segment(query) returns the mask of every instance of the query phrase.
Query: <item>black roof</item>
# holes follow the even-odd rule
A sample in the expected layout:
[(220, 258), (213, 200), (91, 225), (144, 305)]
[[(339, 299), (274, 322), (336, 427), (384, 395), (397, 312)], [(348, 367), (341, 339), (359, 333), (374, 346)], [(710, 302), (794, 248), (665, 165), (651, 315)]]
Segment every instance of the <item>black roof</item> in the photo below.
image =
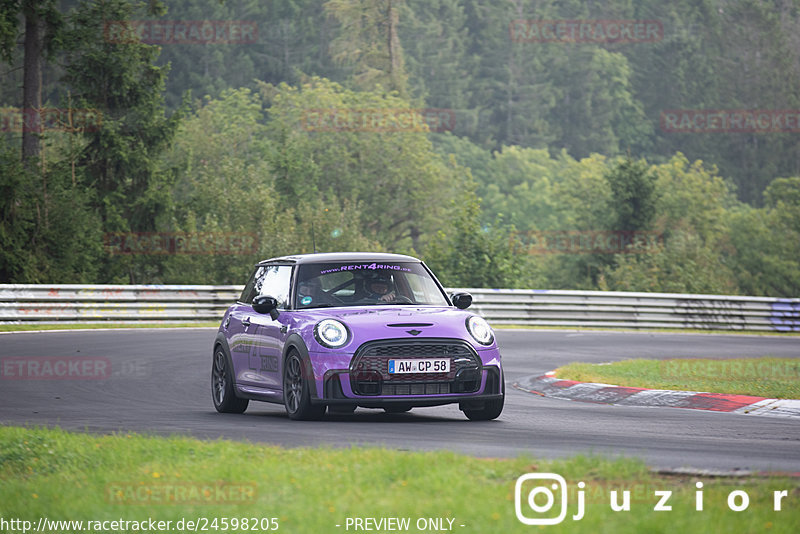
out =
[(351, 262), (420, 262), (421, 260), (407, 255), (384, 253), (354, 252), (336, 252), (332, 253), (321, 253), (294, 255), (273, 258), (261, 261), (259, 264), (273, 263), (277, 262), (302, 264), (309, 263)]

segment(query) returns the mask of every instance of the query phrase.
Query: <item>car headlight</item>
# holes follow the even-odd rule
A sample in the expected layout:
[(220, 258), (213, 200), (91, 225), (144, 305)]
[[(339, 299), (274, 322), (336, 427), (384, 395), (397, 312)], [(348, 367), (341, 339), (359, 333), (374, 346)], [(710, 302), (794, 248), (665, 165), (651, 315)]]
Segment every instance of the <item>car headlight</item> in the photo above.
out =
[(466, 320), (467, 329), (475, 340), (482, 345), (491, 345), (494, 340), (494, 335), (492, 330), (488, 323), (482, 318), (478, 316), (471, 316)]
[(346, 344), (349, 338), (349, 333), (345, 325), (338, 320), (330, 319), (325, 319), (316, 324), (314, 330), (314, 334), (317, 341), (322, 345), (329, 348), (338, 348)]

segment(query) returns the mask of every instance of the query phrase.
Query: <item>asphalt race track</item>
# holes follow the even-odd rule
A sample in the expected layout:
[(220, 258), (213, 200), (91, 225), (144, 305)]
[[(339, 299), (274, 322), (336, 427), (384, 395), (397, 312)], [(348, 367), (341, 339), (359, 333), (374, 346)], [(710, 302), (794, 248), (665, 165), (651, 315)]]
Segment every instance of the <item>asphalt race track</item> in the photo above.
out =
[(58, 425), (66, 429), (98, 432), (135, 431), (164, 435), (178, 433), (207, 438), (239, 439), (289, 446), (379, 444), (400, 449), (449, 449), (485, 457), (526, 455), (551, 458), (578, 453), (639, 456), (655, 467), (676, 468), (774, 470), (800, 472), (800, 423), (796, 420), (670, 408), (621, 407), (550, 399), (515, 390), (509, 385), (521, 377), (541, 373), (573, 361), (601, 362), (629, 358), (711, 357), (720, 358), (768, 356), (800, 358), (800, 337), (732, 335), (501, 330), (497, 333), (506, 371), (507, 394), (505, 411), (496, 422), (469, 422), (455, 406), (416, 409), (406, 414), (384, 414), (382, 410), (359, 409), (352, 415), (329, 415), (321, 422), (295, 422), (288, 420), (282, 406), (252, 402), (244, 415), (218, 414), (213, 408), (210, 393), (211, 346), (215, 328), (26, 333), (0, 334), (0, 358), (68, 357), (105, 358), (111, 363), (111, 377), (91, 380), (21, 380), (3, 376), (0, 382), (0, 424)]

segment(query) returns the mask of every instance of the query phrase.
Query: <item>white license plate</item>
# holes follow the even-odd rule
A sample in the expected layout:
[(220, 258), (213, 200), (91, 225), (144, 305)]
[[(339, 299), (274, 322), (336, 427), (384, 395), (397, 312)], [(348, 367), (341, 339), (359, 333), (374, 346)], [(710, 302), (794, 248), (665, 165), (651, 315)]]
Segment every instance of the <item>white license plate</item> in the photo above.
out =
[(450, 370), (450, 359), (397, 359), (388, 361), (388, 370), (389, 374), (422, 373), (448, 373)]

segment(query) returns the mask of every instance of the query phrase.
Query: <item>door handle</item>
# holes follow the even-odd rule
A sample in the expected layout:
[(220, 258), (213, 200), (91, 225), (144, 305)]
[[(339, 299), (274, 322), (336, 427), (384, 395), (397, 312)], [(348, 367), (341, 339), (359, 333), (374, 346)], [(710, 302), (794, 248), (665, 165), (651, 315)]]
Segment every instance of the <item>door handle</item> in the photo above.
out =
[(245, 327), (249, 327), (251, 324), (250, 318), (248, 317), (242, 321), (242, 325)]

